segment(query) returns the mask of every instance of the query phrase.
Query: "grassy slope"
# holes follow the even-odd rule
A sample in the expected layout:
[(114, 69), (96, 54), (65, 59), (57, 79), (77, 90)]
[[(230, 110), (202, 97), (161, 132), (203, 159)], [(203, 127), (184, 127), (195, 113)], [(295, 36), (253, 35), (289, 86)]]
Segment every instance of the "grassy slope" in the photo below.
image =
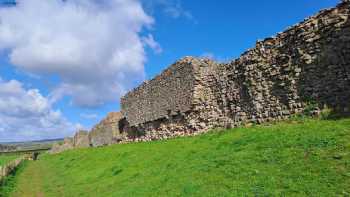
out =
[[(5, 179), (5, 181), (0, 181), (0, 197), (9, 195), (9, 194), (12, 190), (14, 186), (15, 182), (15, 178), (12, 174)], [(13, 160), (14, 160), (20, 156), (19, 154), (10, 154), (6, 153), (8, 154), (0, 154), (0, 166), (4, 166), (3, 165), (8, 163)]]
[(17, 155), (0, 155), (0, 166), (1, 166), (17, 158), (19, 156)]
[(13, 191), (13, 190), (17, 184), (17, 179), (19, 178), (17, 175), (22, 173), (24, 170), (28, 170), (24, 167), (26, 163), (26, 161), (21, 164), (20, 165), (17, 170), (16, 170), (5, 178), (5, 180), (1, 181), (0, 184), (0, 197), (5, 197), (10, 195)]
[(56, 155), (45, 155), (39, 161), (27, 163), (26, 167), (17, 177), (15, 190), (12, 196), (141, 196), (272, 196), (276, 195), (287, 196), (321, 196), (350, 195), (350, 119), (334, 121), (306, 120), (300, 123), (293, 121), (270, 126), (266, 125), (249, 128), (240, 128), (227, 132), (218, 132), (195, 137), (145, 143), (117, 145), (101, 148), (75, 150)]

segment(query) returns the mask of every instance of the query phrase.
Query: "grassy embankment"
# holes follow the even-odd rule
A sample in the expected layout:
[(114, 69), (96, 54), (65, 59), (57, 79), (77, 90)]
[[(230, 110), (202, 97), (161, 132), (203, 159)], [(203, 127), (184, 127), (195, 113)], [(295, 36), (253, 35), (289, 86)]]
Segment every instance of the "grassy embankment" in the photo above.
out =
[[(14, 179), (14, 174), (12, 174), (4, 180), (0, 180), (0, 197), (5, 196), (6, 196), (11, 192), (14, 187), (15, 182)], [(0, 166), (3, 166), (16, 159), (20, 156), (20, 155), (16, 153), (12, 154), (6, 153), (7, 154), (2, 153), (4, 154), (0, 154)]]
[(62, 154), (42, 156), (39, 161), (27, 163), (17, 174), (11, 196), (71, 196), (94, 196), (208, 196), (350, 196), (350, 119), (328, 120), (304, 119), (306, 120), (293, 120), (276, 124), (268, 124), (246, 128), (239, 128), (218, 132), (214, 132), (200, 136), (181, 138), (165, 141), (143, 143), (115, 145), (101, 148), (85, 149), (68, 151)]

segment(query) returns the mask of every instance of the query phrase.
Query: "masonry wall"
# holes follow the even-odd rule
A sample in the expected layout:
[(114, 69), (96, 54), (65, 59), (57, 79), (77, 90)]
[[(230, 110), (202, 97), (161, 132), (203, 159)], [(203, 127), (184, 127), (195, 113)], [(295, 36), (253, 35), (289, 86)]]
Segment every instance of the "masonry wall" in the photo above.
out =
[(300, 23), (273, 37), (257, 42), (255, 47), (242, 54), (239, 58), (228, 63), (218, 63), (209, 59), (186, 57), (178, 61), (153, 79), (144, 83), (124, 96), (121, 100), (121, 113), (113, 113), (94, 127), (90, 133), (76, 133), (74, 140), (67, 138), (62, 145), (56, 144), (50, 152), (56, 153), (73, 148), (92, 146), (101, 146), (113, 143), (124, 143), (134, 141), (147, 141), (199, 134), (215, 128), (229, 128), (252, 122), (257, 123), (284, 119), (307, 110), (313, 113), (318, 113), (322, 108), (327, 106), (337, 113), (350, 114), (350, 4), (349, 0), (345, 0), (334, 8), (324, 10)]
[(283, 119), (293, 114), (302, 112), (313, 102), (315, 112), (326, 105), (336, 111), (348, 114), (350, 103), (350, 40), (349, 1), (344, 1), (335, 8), (322, 11), (272, 38), (257, 42), (256, 47), (245, 52), (240, 58), (225, 64), (216, 63), (206, 59), (199, 59), (188, 57), (177, 62), (159, 76), (126, 95), (122, 100), (122, 112), (134, 132), (138, 132), (138, 135), (131, 135), (134, 140), (151, 140), (198, 133), (217, 127), (233, 127), (250, 122), (263, 123), (261, 122)]
[(124, 135), (119, 129), (119, 122), (123, 117), (121, 113), (119, 112), (110, 112), (103, 120), (92, 128), (89, 134), (89, 138), (90, 140), (91, 146), (96, 147), (108, 145), (116, 143), (122, 140), (124, 136)]
[(192, 105), (192, 95), (194, 83), (193, 74), (193, 63), (186, 58), (185, 58), (172, 65), (158, 76), (151, 80), (145, 82), (140, 86), (127, 94), (121, 99), (122, 112), (129, 122), (130, 126), (136, 126), (140, 124), (166, 118), (171, 115), (180, 113), (184, 113), (190, 110)]
[(76, 132), (73, 139), (73, 146), (77, 148), (83, 148), (90, 147), (90, 145), (89, 132), (87, 131), (81, 130), (77, 132)]
[(65, 138), (63, 142), (61, 143), (57, 143), (53, 144), (53, 145), (49, 152), (51, 154), (55, 154), (60, 153), (65, 151), (70, 150), (74, 148), (74, 142), (73, 138)]
[(24, 160), (29, 159), (30, 159), (29, 156), (25, 155), (27, 156), (22, 156), (14, 160), (9, 162), (10, 163), (5, 164), (2, 166), (0, 166), (0, 186), (7, 176), (9, 176), (13, 171), (17, 170), (16, 169)]
[(295, 113), (303, 111), (305, 107), (311, 103), (315, 103), (321, 108), (326, 105), (339, 112), (349, 112), (350, 100), (350, 37), (349, 2), (343, 2), (333, 9), (321, 11), (318, 15), (307, 19), (301, 23), (276, 36), (257, 43), (256, 47), (248, 51), (236, 60), (224, 65), (222, 71), (216, 76), (217, 82), (212, 84), (212, 89), (218, 89), (216, 99), (223, 103), (219, 107), (224, 114), (232, 119), (233, 125), (237, 125), (244, 121), (262, 122), (275, 119), (281, 119)]

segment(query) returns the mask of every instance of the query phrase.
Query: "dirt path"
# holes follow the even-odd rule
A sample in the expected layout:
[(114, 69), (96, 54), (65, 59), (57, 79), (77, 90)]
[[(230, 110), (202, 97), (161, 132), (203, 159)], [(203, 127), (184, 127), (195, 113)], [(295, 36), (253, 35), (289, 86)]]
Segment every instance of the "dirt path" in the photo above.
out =
[(28, 161), (27, 165), (23, 168), (25, 168), (22, 173), (18, 175), (18, 177), (15, 190), (11, 196), (16, 197), (45, 197), (43, 189), (44, 184), (43, 179), (44, 176), (47, 171), (44, 166), (39, 163), (41, 162)]

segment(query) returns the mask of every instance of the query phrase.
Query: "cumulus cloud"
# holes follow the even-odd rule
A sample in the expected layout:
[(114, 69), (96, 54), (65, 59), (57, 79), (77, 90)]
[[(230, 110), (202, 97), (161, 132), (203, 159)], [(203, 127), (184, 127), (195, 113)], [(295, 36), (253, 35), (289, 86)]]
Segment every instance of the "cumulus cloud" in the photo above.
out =
[(54, 110), (47, 98), (42, 95), (37, 89), (30, 89), (26, 90), (20, 82), (15, 80), (7, 81), (0, 80), (0, 141), (12, 141), (33, 140), (64, 137), (72, 134), (77, 129), (81, 127), (79, 124), (73, 124), (66, 119), (59, 110)]
[(115, 101), (131, 87), (144, 79), (144, 65), (146, 58), (144, 47), (149, 46), (157, 52), (161, 50), (159, 44), (154, 40), (152, 34), (144, 38), (139, 34), (146, 27), (150, 27), (153, 23), (153, 19), (145, 13), (139, 1), (135, 0), (43, 0), (17, 0), (16, 6), (0, 8), (0, 50), (9, 51), (9, 59), (16, 67), (31, 74), (39, 75), (54, 75), (59, 77), (60, 82), (50, 96), (54, 102), (64, 96), (71, 96), (74, 105), (94, 107), (110, 101)]

